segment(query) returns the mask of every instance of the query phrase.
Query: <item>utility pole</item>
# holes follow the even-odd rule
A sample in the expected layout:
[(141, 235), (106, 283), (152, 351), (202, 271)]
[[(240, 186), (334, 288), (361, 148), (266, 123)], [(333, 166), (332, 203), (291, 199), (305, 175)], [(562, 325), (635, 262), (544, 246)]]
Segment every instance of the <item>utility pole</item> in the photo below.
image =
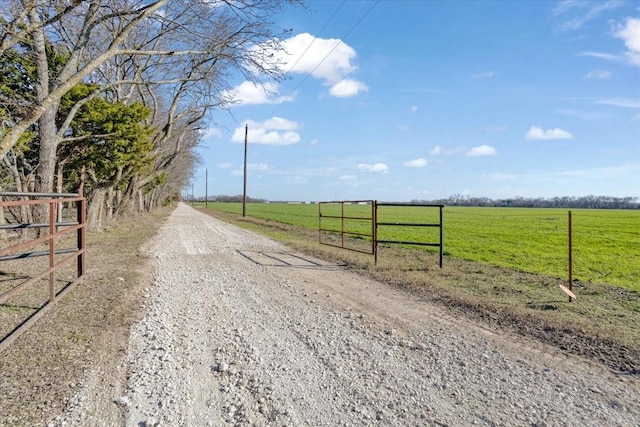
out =
[(208, 170), (209, 169), (205, 168), (205, 209), (207, 209), (208, 205)]
[(242, 216), (245, 217), (246, 215), (246, 210), (247, 176), (247, 154), (248, 132), (248, 124), (245, 125), (244, 158), (244, 170), (243, 177), (244, 175), (243, 190), (243, 201)]

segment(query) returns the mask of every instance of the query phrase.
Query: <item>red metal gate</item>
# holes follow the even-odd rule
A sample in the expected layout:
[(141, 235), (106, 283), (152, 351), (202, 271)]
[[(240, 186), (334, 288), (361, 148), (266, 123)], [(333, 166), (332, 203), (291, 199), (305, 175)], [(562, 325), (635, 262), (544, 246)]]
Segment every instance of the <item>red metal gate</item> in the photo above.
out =
[[(444, 205), (436, 204), (388, 203), (373, 200), (362, 200), (360, 201), (335, 201), (318, 203), (319, 211), (319, 242), (318, 243), (373, 255), (377, 266), (378, 243), (439, 247), (439, 267), (443, 267), (443, 211)], [(439, 208), (439, 222), (379, 222), (378, 217), (378, 209), (385, 206), (397, 207)], [(411, 241), (392, 239), (379, 240), (378, 235), (379, 226), (410, 227), (439, 227), (439, 242)], [(357, 241), (363, 241), (367, 244), (358, 248), (353, 246)], [(327, 225), (328, 221), (332, 221), (331, 225)], [(349, 214), (345, 211), (349, 209)]]
[[(77, 194), (0, 192), (0, 214), (3, 220), (0, 226), (2, 232), (26, 233), (30, 230), (40, 230), (37, 236), (29, 240), (19, 239), (10, 239), (9, 245), (0, 249), (0, 263), (11, 261), (22, 261), (48, 256), (48, 266), (39, 271), (29, 271), (26, 266), (20, 273), (1, 280), (0, 308), (7, 307), (10, 299), (31, 289), (48, 276), (48, 299), (39, 307), (33, 308), (33, 312), (0, 338), (0, 351), (9, 345), (60, 298), (82, 279), (85, 271), (85, 258), (86, 242), (85, 238), (86, 222), (86, 199)], [(10, 215), (11, 208), (32, 207), (39, 206), (48, 207), (48, 222), (31, 223), (16, 215)], [(56, 272), (63, 266), (75, 260), (77, 265), (77, 277), (60, 288), (56, 284)], [(75, 247), (57, 248), (57, 243), (65, 236), (70, 236), (76, 232)], [(64, 204), (67, 204), (67, 216), (75, 214), (75, 219), (64, 219)], [(47, 250), (36, 250), (39, 246), (44, 246)], [(0, 277), (8, 275), (0, 271)]]

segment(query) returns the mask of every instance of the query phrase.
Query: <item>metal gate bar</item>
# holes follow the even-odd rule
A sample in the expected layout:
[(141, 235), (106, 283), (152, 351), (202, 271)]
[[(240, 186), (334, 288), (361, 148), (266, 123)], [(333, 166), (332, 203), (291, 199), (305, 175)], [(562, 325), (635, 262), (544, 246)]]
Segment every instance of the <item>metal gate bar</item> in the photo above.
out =
[[(375, 254), (375, 224), (374, 220), (375, 204), (375, 200), (358, 200), (356, 201), (338, 201), (318, 202), (319, 222), (319, 243), (325, 245), (331, 246), (371, 255)], [(371, 215), (366, 217), (360, 216), (349, 216), (345, 215), (345, 204), (350, 205), (371, 205)], [(368, 250), (364, 250), (347, 246), (345, 237), (346, 238), (355, 236), (369, 238), (371, 239), (371, 248)], [(371, 222), (371, 231), (368, 233), (346, 230), (346, 221), (350, 220), (359, 221), (367, 221)], [(339, 230), (323, 227), (322, 219), (340, 219), (341, 226)], [(340, 215), (329, 215), (322, 212), (322, 207), (328, 205), (340, 205)], [(323, 232), (340, 236), (340, 244), (332, 243), (322, 239)]]
[[(0, 295), (0, 304), (44, 278), (48, 276), (49, 288), (49, 296), (47, 301), (6, 335), (0, 338), (0, 351), (7, 347), (61, 297), (77, 284), (82, 278), (85, 272), (86, 230), (86, 199), (77, 194), (59, 193), (30, 193), (0, 192), (0, 215), (4, 215), (4, 207), (31, 205), (48, 205), (48, 223), (29, 223), (3, 224), (1, 230), (22, 230), (32, 228), (48, 229), (48, 234), (28, 241), (19, 243), (0, 249), (0, 261), (4, 261), (42, 256), (49, 256), (48, 268), (38, 273)], [(55, 281), (55, 273), (58, 269), (75, 260), (77, 264), (77, 278), (60, 290), (56, 292)], [(76, 207), (76, 221), (56, 221), (58, 210), (65, 203), (74, 203)], [(76, 248), (55, 249), (58, 238), (76, 231), (77, 237), (77, 244)], [(41, 243), (48, 243), (48, 251), (38, 251), (22, 252)], [(58, 261), (55, 255), (72, 254)], [(19, 200), (4, 200), (4, 198), (19, 198)], [(58, 227), (65, 227), (61, 231)]]
[[(420, 246), (439, 247), (439, 265), (441, 269), (443, 265), (443, 211), (444, 205), (440, 204), (423, 204), (401, 203), (394, 203), (376, 202), (375, 207), (376, 245), (374, 253), (375, 259), (375, 264), (377, 265), (378, 243), (398, 244)], [(439, 223), (419, 223), (397, 222), (378, 222), (378, 206), (399, 207), (439, 208)], [(418, 227), (435, 227), (439, 228), (439, 242), (433, 242), (401, 241), (399, 240), (381, 240), (377, 239), (378, 232), (377, 229), (380, 226)]]

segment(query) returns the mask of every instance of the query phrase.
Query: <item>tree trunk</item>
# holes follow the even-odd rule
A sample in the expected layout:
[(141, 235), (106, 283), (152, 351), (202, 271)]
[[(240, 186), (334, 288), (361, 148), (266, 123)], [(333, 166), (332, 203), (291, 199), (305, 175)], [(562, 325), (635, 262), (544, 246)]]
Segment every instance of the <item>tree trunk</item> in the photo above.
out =
[[(0, 224), (5, 224), (6, 222), (4, 207), (0, 207)], [(0, 230), (0, 241), (4, 241), (6, 238), (6, 231), (4, 230)], [(0, 203), (3, 199), (2, 195), (0, 196)], [(0, 185), (0, 191), (4, 190), (3, 189)]]
[(139, 189), (138, 191), (137, 189), (138, 197), (138, 203), (136, 209), (136, 213), (144, 212), (144, 197), (143, 193), (141, 189)]
[[(57, 193), (63, 193), (63, 173), (64, 163), (58, 163), (56, 169), (56, 189)], [(64, 203), (60, 203), (58, 206), (58, 217), (57, 221), (62, 223), (63, 217), (63, 213)]]
[(91, 198), (91, 202), (88, 204), (87, 221), (87, 230), (101, 230), (103, 226), (102, 222), (103, 216), (105, 198), (107, 193), (107, 188), (96, 188)]
[[(58, 102), (52, 102), (44, 111), (38, 121), (39, 140), (40, 144), (39, 151), (39, 164), (35, 179), (35, 192), (51, 193), (53, 189), (53, 182), (55, 170), (56, 150), (56, 125), (55, 120)], [(33, 39), (37, 79), (35, 85), (37, 102), (41, 103), (49, 94), (49, 69), (46, 50), (46, 44), (44, 28), (40, 28), (33, 32)], [(34, 205), (34, 219), (38, 222), (47, 223), (48, 209), (45, 204)], [(40, 18), (37, 10), (33, 9), (29, 14), (30, 24), (35, 25), (40, 25)]]
[(109, 187), (107, 191), (106, 200), (106, 221), (109, 222), (113, 219), (114, 209), (115, 196), (114, 195), (114, 189), (113, 187)]

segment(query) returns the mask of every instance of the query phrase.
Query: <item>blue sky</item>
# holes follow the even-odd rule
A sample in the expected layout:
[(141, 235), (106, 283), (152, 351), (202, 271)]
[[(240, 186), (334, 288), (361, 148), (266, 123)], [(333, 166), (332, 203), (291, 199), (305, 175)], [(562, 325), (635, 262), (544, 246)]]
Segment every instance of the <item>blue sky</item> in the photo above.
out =
[(335, 200), (376, 199), (382, 201), (432, 200), (456, 194), (493, 198), (603, 195), (640, 197), (640, 2), (610, 1), (591, 2), (571, 1), (447, 1), (310, 1), (307, 8), (290, 8), (277, 18), (277, 25), (293, 30), (288, 38), (281, 40), (288, 54), (278, 57), (289, 78), (279, 83), (266, 82), (263, 88), (240, 79), (229, 94), (238, 102), (227, 112), (216, 112), (204, 137), (200, 153), (203, 160), (194, 177), (195, 195), (205, 195), (205, 167), (208, 171), (209, 195), (241, 195), (245, 124), (249, 124), (248, 167), (248, 196), (273, 200)]

